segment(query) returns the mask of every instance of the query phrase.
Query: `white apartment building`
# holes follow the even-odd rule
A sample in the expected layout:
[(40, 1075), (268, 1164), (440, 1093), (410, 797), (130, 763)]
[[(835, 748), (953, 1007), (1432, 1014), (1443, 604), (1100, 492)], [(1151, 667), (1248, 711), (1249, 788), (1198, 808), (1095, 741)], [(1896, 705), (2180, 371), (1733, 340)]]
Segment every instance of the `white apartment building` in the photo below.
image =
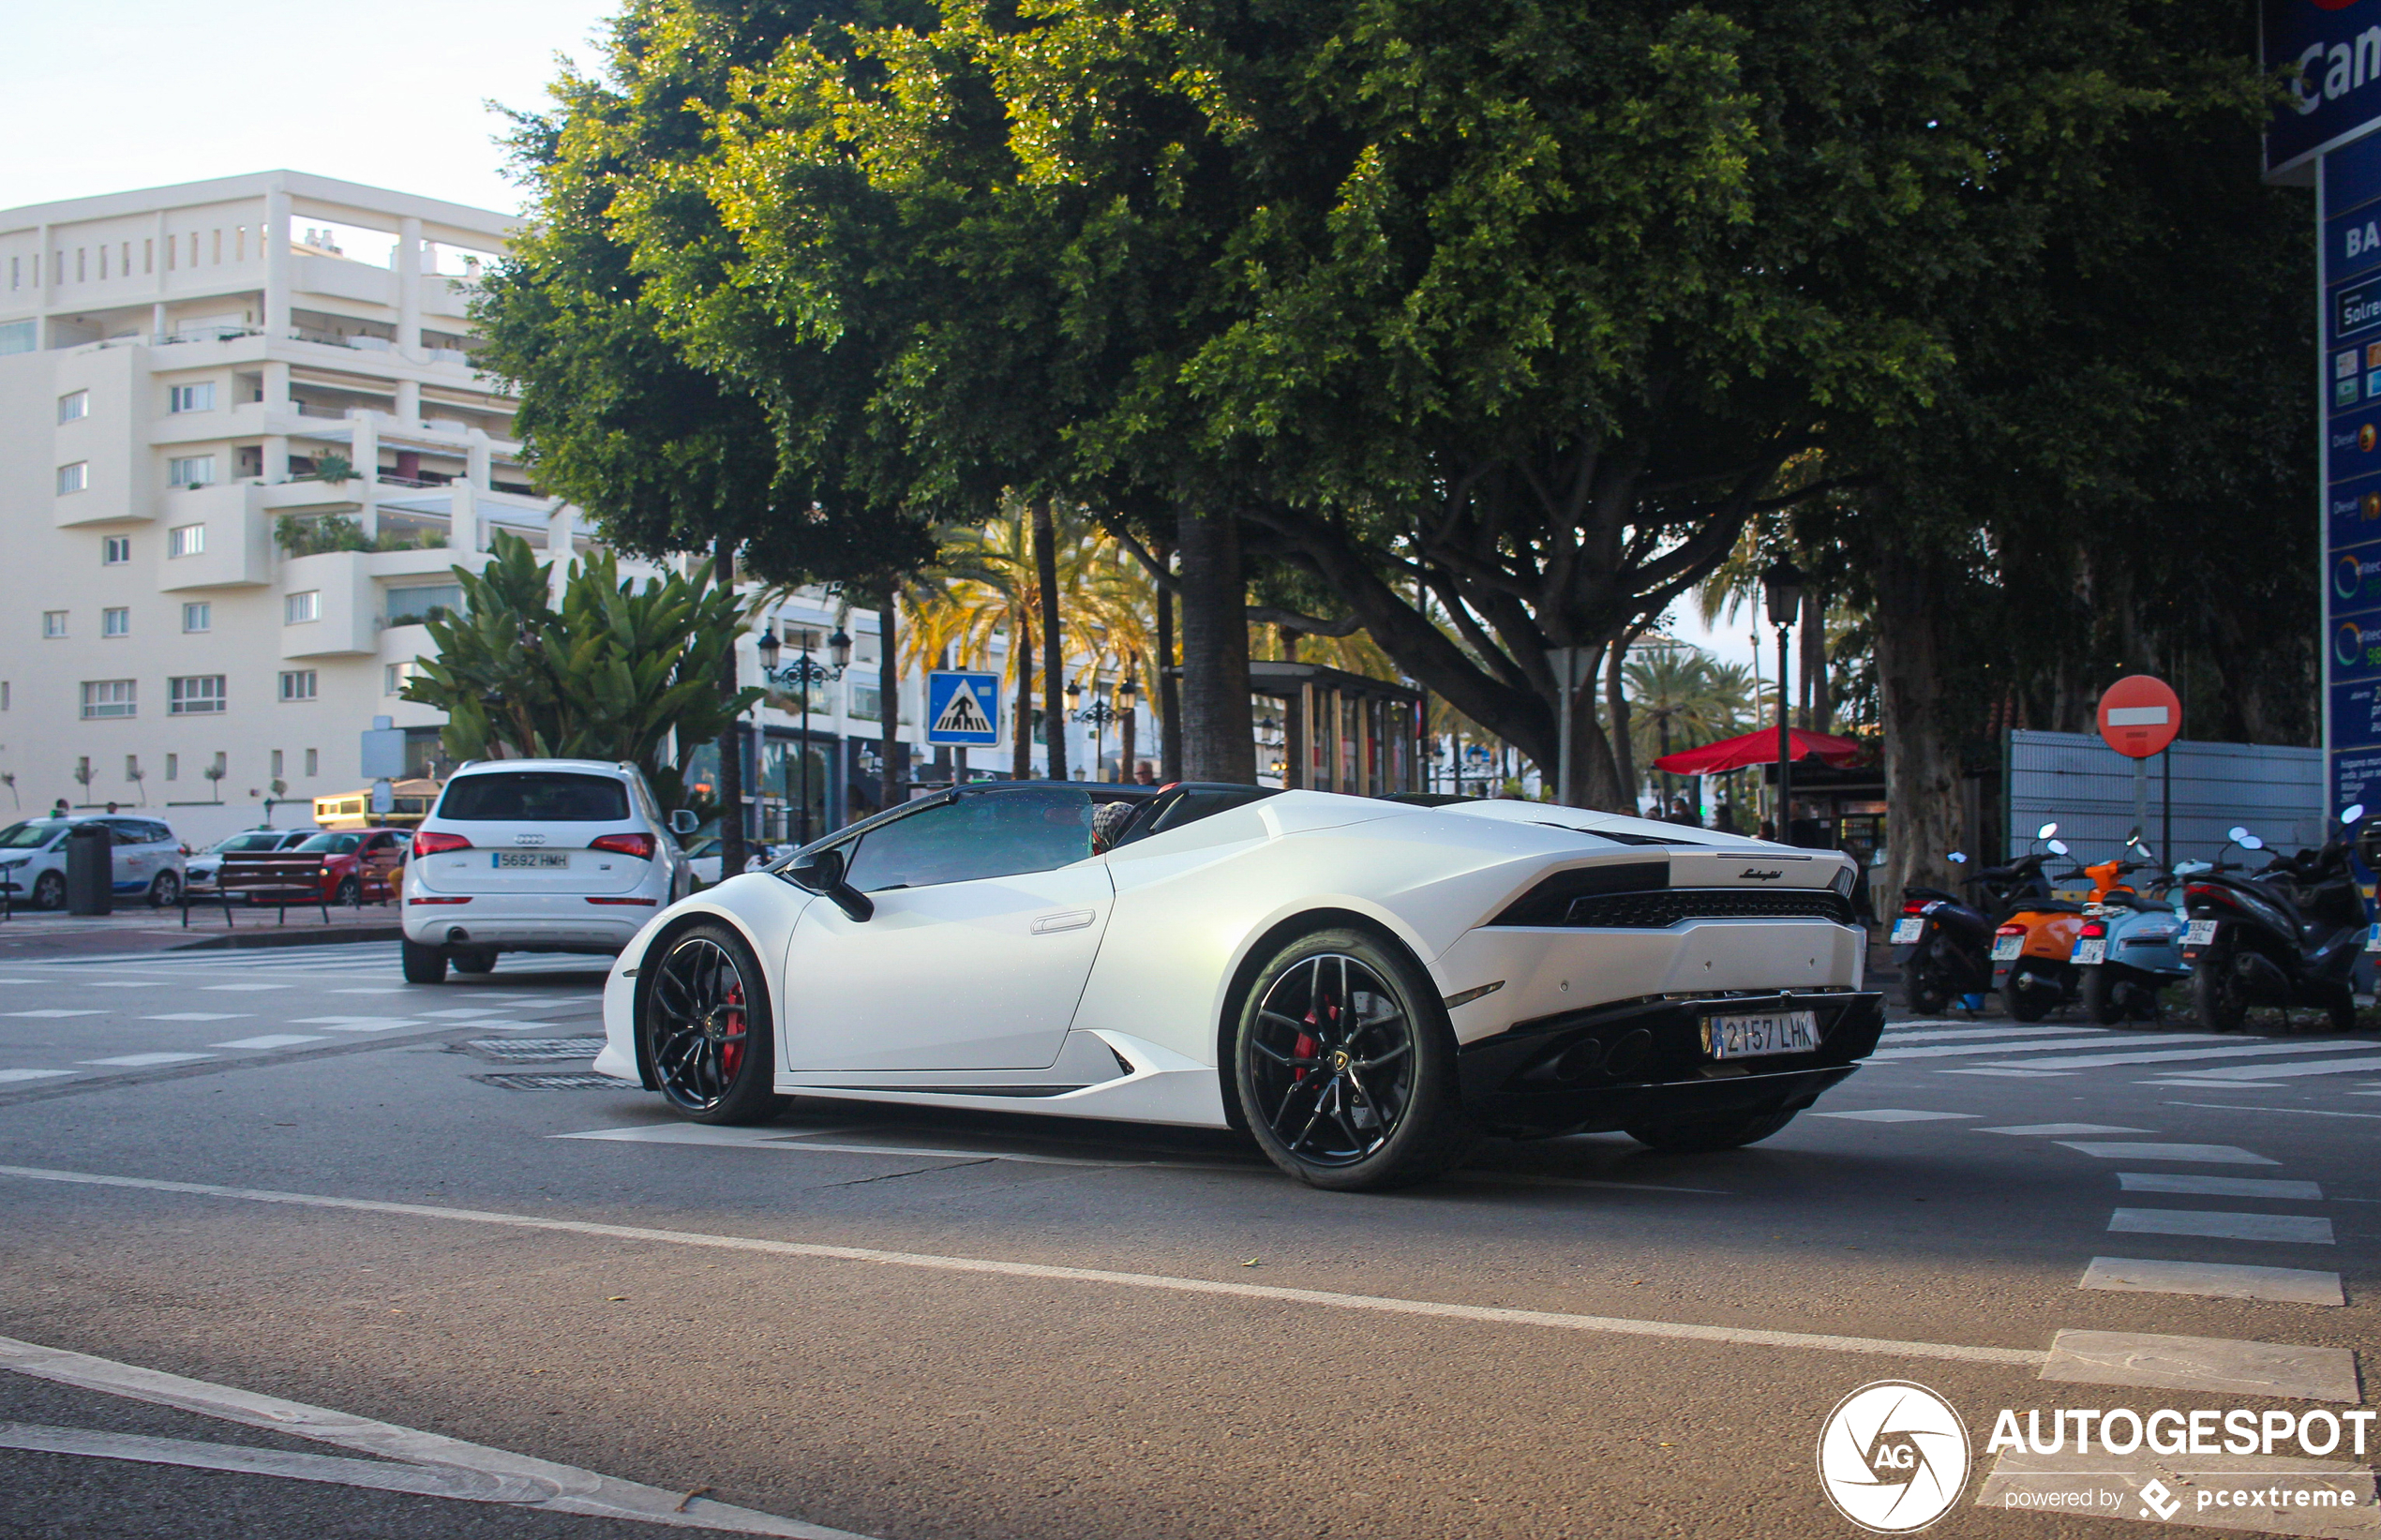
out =
[[(429, 642), (419, 620), (455, 596), (451, 564), (471, 565), (500, 528), (562, 556), (586, 546), (573, 508), (532, 492), (511, 431), (512, 403), (472, 368), (467, 308), (479, 267), (504, 250), (507, 217), (452, 203), (286, 171), (0, 211), (0, 816), (47, 810), (59, 796), (81, 807), (149, 805), (192, 843), (261, 821), (267, 798), (295, 801), (360, 785), (359, 734), (380, 714), (409, 729), (423, 757), (434, 753), (440, 713), (396, 698), (401, 681)], [(292, 554), (276, 536), (287, 519), (319, 538), (328, 529), (367, 548)], [(348, 255), (358, 232), (387, 249)]]

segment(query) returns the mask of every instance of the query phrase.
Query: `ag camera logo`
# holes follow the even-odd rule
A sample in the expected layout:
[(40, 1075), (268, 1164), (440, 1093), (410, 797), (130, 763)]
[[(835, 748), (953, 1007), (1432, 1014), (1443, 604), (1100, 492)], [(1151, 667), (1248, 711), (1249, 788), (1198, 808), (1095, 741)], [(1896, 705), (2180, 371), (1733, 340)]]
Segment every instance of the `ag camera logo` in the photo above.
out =
[(1821, 1485), (1832, 1504), (1850, 1522), (1874, 1533), (1895, 1534), (1916, 1532), (1937, 1521), (1958, 1499), (1966, 1485), (1971, 1462), (1970, 1442), (1963, 1422), (1947, 1401), (1928, 1388), (1909, 1382), (1883, 1381), (1862, 1386), (1839, 1402), (1824, 1422), (1817, 1454)]

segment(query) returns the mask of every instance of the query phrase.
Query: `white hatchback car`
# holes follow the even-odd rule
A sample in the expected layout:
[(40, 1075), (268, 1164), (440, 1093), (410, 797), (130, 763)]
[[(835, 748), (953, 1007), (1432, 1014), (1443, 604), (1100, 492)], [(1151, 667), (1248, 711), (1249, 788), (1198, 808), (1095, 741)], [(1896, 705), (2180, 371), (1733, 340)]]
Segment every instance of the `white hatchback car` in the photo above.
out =
[(109, 828), (112, 840), (112, 888), (116, 901), (142, 898), (158, 908), (179, 903), (183, 890), (185, 852), (167, 824), (129, 813), (25, 820), (0, 830), (0, 881), (14, 903), (30, 902), (37, 909), (62, 909), (67, 904), (67, 833), (77, 823), (101, 823)]
[(403, 888), (403, 971), (409, 982), (442, 983), (451, 963), (463, 973), (486, 973), (502, 951), (618, 953), (656, 912), (690, 891), (693, 873), (672, 831), (692, 831), (694, 815), (683, 809), (665, 819), (641, 773), (631, 764), (584, 760), (533, 759), (472, 762), (457, 770), (415, 833)]

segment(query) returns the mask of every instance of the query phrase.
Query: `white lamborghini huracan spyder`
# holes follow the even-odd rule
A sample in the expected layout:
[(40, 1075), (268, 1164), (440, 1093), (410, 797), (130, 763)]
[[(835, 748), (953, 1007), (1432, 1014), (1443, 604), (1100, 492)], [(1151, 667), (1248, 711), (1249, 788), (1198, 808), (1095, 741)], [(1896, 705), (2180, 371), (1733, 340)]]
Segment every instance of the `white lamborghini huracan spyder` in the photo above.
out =
[(606, 986), (603, 1071), (659, 1092), (682, 1115), (712, 1123), (761, 1121), (792, 1095), (1242, 1129), (1282, 1168), (1322, 1188), (1373, 1189), (1426, 1179), (1452, 1166), (1481, 1133), (1535, 1136), (1618, 1129), (1662, 1150), (1730, 1148), (1772, 1135), (1876, 1048), (1882, 997), (1861, 990), (1865, 943), (1849, 898), (1855, 872), (1847, 857), (1655, 822), (1521, 801), (1410, 802), (1249, 786), (1015, 783), (964, 786), (906, 804), (663, 909), (618, 959)]

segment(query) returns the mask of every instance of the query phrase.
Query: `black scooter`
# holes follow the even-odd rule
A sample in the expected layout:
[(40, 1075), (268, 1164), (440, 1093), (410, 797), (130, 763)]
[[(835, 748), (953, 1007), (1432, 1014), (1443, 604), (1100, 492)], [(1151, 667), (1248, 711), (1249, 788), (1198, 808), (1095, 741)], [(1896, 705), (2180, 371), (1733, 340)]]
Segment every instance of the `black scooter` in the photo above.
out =
[[(2317, 849), (2274, 859), (2254, 875), (2240, 875), (2242, 863), (2219, 860), (2210, 871), (2194, 875), (2184, 887), (2188, 923), (2184, 940), (2194, 1013), (2204, 1029), (2227, 1032), (2240, 1029), (2250, 1005), (2306, 1006), (2327, 1010), (2334, 1031), (2354, 1030), (2353, 971), (2371, 928), (2366, 902), (2350, 865), (2348, 837), (2343, 832)], [(2230, 830), (2231, 843), (2253, 852), (2264, 844), (2243, 828)], [(2360, 803), (2342, 814), (2344, 829), (2356, 829), (2365, 815)]]
[[(1920, 1015), (1939, 1015), (1958, 995), (1984, 994), (1994, 988), (1991, 949), (1999, 918), (2023, 899), (2049, 900), (2050, 889), (2044, 869), (2052, 853), (2035, 853), (2003, 866), (1986, 868), (1962, 881), (1962, 888), (1975, 890), (1975, 902), (1939, 889), (1916, 884), (1904, 888), (1901, 914), (1890, 936), (1902, 975), (1904, 1005)], [(1947, 856), (1954, 864), (1966, 865), (1969, 858), (1956, 850)], [(2057, 830), (2056, 823), (2044, 826), (2037, 838), (2048, 839)]]

